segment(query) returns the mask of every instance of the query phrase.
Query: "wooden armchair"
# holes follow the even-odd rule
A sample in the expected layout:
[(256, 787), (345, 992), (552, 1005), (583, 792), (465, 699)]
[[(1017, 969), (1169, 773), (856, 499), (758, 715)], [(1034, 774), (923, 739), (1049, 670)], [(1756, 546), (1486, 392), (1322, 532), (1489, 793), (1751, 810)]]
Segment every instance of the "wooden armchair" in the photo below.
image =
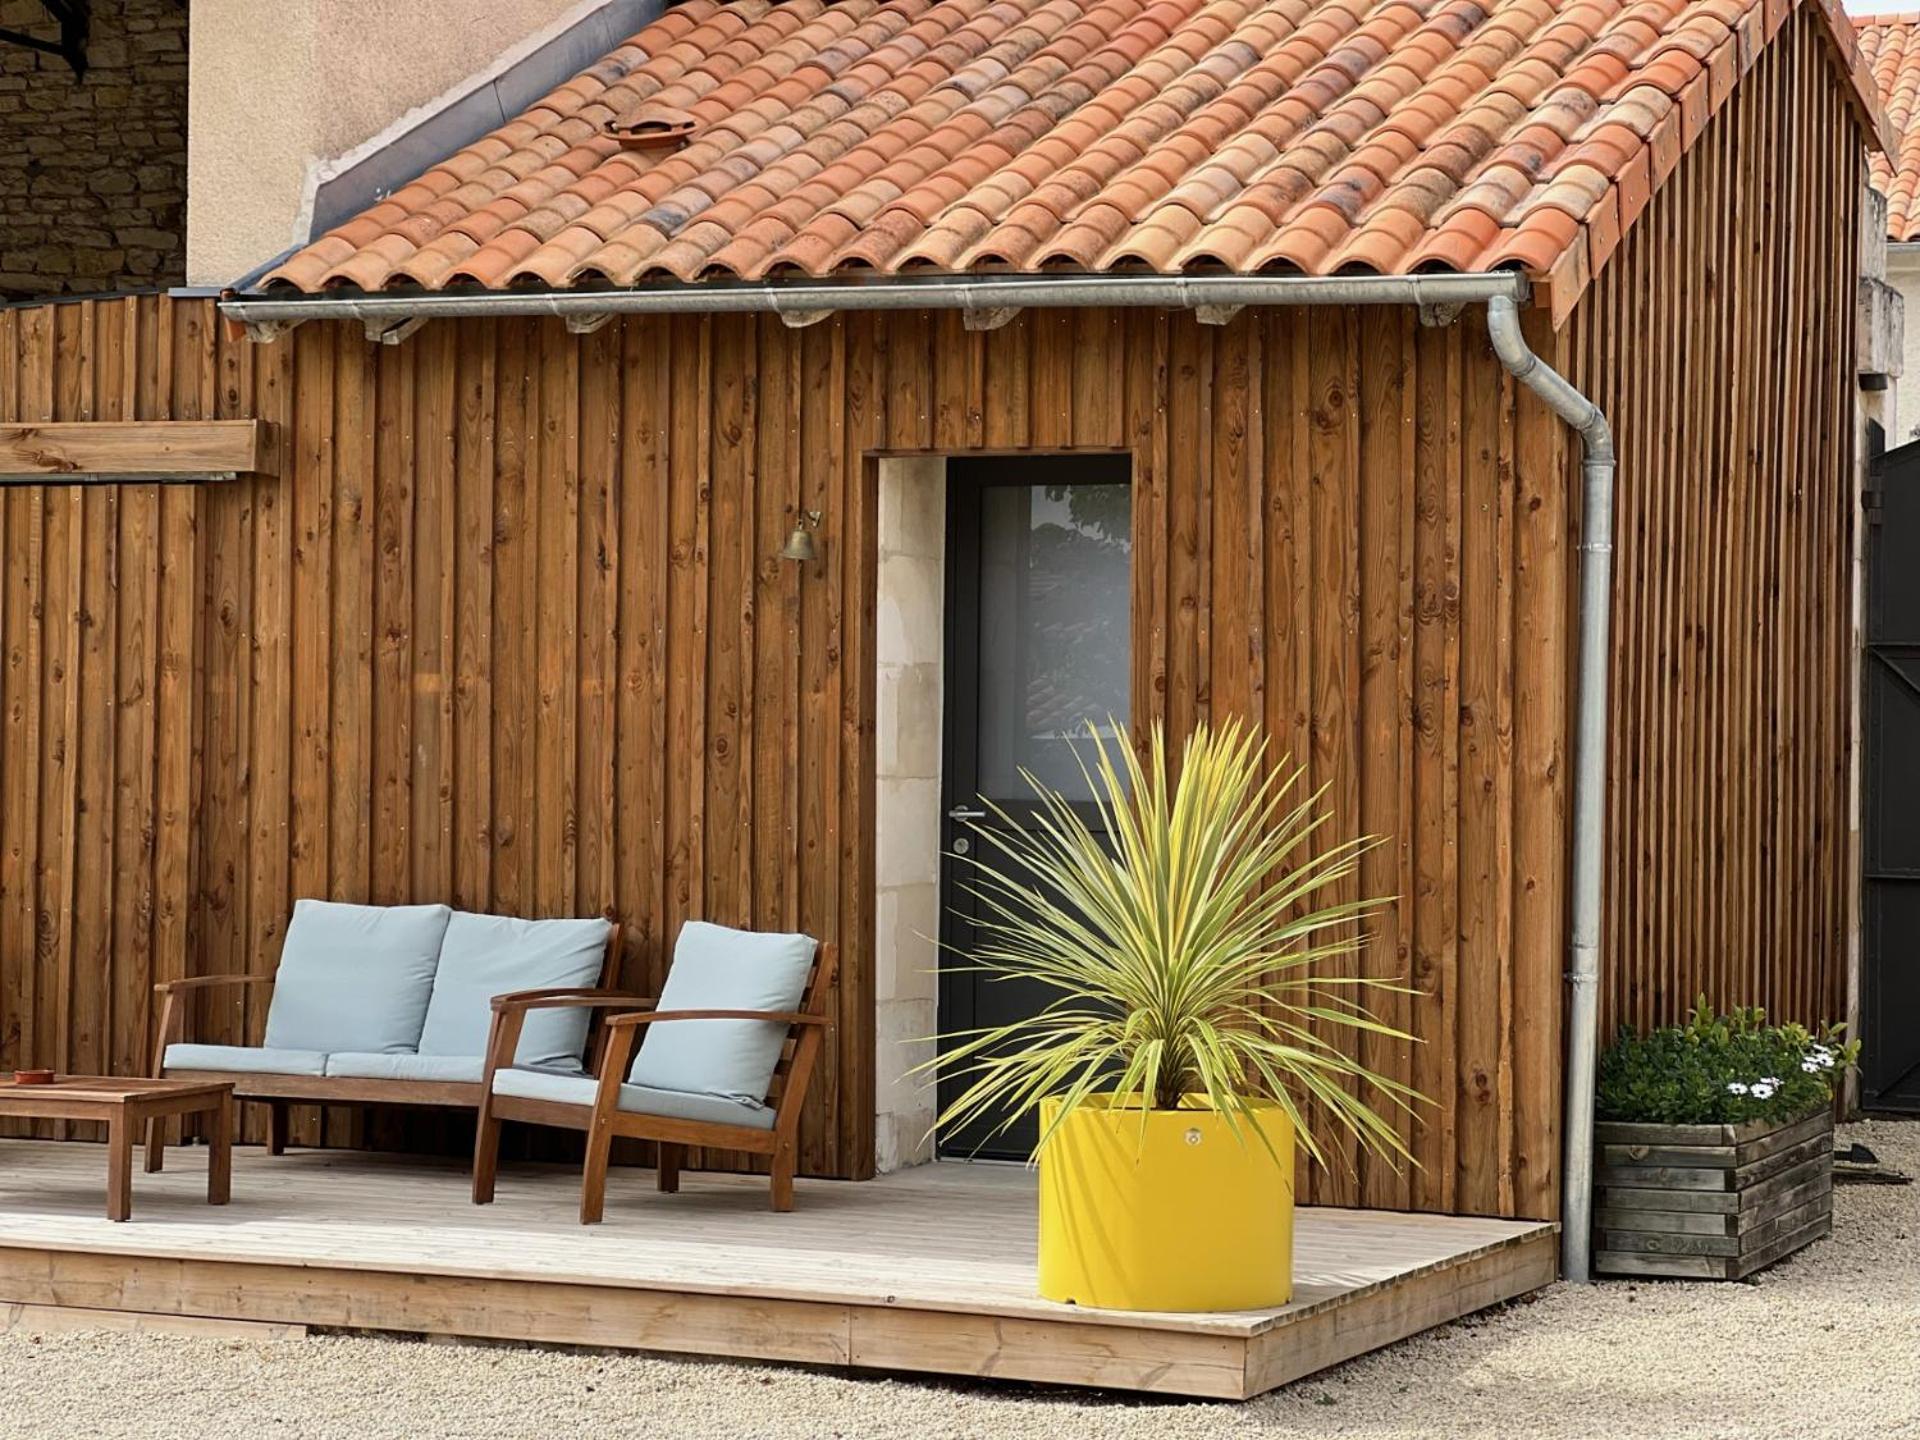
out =
[[(777, 1212), (791, 1211), (801, 1109), (829, 1022), (828, 999), (836, 965), (832, 946), (814, 948), (796, 1008), (766, 1009), (676, 1003), (675, 994), (695, 993), (695, 985), (680, 981), (687, 931), (658, 1006), (614, 1015), (604, 1024), (605, 1048), (595, 1077), (554, 1076), (510, 1064), (527, 1013), (550, 1006), (610, 1004), (600, 993), (534, 992), (498, 997), (483, 1086), (472, 1180), (475, 1204), (494, 1199), (501, 1121), (510, 1120), (584, 1131), (587, 1138), (580, 1213), (583, 1225), (602, 1219), (610, 1148), (616, 1136), (651, 1141), (658, 1146), (658, 1187), (672, 1194), (689, 1146), (770, 1156), (771, 1206)], [(752, 1100), (734, 1092), (665, 1086), (659, 1072), (664, 1046), (644, 1074), (635, 1059), (644, 1027), (699, 1022), (743, 1022), (733, 1032), (699, 1031), (719, 1049), (749, 1028), (764, 1040), (762, 1027), (785, 1026), (764, 1094)], [(805, 937), (754, 937), (705, 925), (702, 930), (737, 939), (801, 939)]]

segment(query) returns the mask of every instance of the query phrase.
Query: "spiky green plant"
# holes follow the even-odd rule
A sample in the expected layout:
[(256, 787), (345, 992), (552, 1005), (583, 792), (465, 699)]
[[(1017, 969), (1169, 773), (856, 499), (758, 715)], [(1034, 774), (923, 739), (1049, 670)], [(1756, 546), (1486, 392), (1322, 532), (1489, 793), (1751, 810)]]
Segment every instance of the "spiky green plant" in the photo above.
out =
[(972, 890), (982, 903), (981, 942), (961, 970), (1039, 982), (1057, 994), (1039, 1013), (1011, 1024), (948, 1034), (944, 1053), (916, 1068), (961, 1085), (937, 1124), (958, 1127), (1000, 1116), (994, 1134), (1056, 1095), (1062, 1107), (1039, 1138), (1042, 1150), (1068, 1114), (1092, 1096), (1147, 1097), (1162, 1111), (1205, 1101), (1240, 1135), (1255, 1105), (1277, 1104), (1317, 1162), (1325, 1156), (1302, 1111), (1309, 1101), (1368, 1149), (1397, 1161), (1411, 1158), (1397, 1128), (1360, 1093), (1370, 1086), (1393, 1112), (1422, 1100), (1410, 1087), (1367, 1069), (1340, 1045), (1364, 1034), (1409, 1039), (1359, 1003), (1366, 991), (1406, 991), (1376, 978), (1320, 973), (1328, 963), (1362, 948), (1359, 923), (1389, 901), (1318, 901), (1356, 873), (1360, 857), (1377, 841), (1356, 838), (1315, 851), (1312, 842), (1330, 819), (1320, 808), (1324, 790), (1293, 802), (1301, 771), (1267, 766), (1264, 743), (1237, 722), (1193, 733), (1174, 780), (1161, 727), (1153, 727), (1146, 764), (1125, 741), (1110, 742), (1090, 724), (1091, 760), (1081, 759), (1107, 841), (1104, 845), (1066, 797), (1023, 773), (1038, 800), (1036, 817), (1023, 828), (986, 801), (1000, 823), (982, 822)]

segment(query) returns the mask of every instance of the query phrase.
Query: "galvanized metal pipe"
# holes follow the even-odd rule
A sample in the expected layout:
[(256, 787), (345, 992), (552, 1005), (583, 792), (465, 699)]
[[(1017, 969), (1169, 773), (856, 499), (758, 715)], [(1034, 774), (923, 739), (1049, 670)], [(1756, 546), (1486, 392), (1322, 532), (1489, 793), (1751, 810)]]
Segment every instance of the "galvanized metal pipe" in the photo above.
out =
[(223, 315), (250, 326), (274, 327), (327, 318), (386, 324), (419, 319), (499, 316), (588, 318), (612, 315), (743, 313), (773, 314), (806, 320), (841, 311), (957, 310), (982, 316), (1026, 308), (1137, 308), (1193, 310), (1201, 307), (1391, 305), (1459, 307), (1500, 297), (1523, 301), (1530, 293), (1530, 281), (1515, 271), (1466, 274), (1329, 276), (1162, 276), (1158, 275), (894, 277), (870, 281), (666, 284), (623, 290), (552, 292), (400, 293), (300, 296), (237, 295), (220, 302)]
[(1562, 1272), (1568, 1281), (1588, 1283), (1590, 1271), (1594, 1088), (1598, 1056), (1599, 947), (1604, 860), (1613, 515), (1617, 464), (1610, 425), (1601, 409), (1533, 352), (1525, 339), (1517, 306), (1511, 298), (1495, 297), (1488, 305), (1489, 333), (1502, 364), (1580, 434), (1585, 445), (1580, 525), (1577, 711), (1573, 747), (1573, 811), (1568, 1040), (1566, 1074), (1565, 1146), (1562, 1179)]

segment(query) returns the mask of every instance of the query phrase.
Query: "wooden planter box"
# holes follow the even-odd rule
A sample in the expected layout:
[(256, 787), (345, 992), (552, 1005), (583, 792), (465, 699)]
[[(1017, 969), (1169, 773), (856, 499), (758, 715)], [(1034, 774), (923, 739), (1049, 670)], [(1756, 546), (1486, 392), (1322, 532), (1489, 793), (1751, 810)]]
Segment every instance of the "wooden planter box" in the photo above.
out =
[(1757, 1121), (1739, 1125), (1672, 1125), (1601, 1122), (1595, 1125), (1597, 1147), (1594, 1266), (1597, 1274), (1740, 1279), (1831, 1233), (1833, 1121), (1830, 1109), (1784, 1124)]

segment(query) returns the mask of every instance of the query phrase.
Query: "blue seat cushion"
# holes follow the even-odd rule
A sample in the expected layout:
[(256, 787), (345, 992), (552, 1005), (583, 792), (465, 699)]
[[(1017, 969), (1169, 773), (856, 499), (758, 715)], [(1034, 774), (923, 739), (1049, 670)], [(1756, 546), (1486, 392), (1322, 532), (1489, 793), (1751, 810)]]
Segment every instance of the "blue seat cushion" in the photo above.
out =
[(400, 1081), (455, 1082), (477, 1083), (483, 1078), (484, 1058), (479, 1056), (456, 1056), (382, 1052), (372, 1053), (341, 1052), (326, 1056), (325, 1073), (327, 1077), (384, 1079)]
[(296, 904), (283, 947), (264, 1037), (268, 1048), (326, 1052), (410, 1052), (418, 1049), (450, 909), (443, 905), (376, 907), (303, 899)]
[(168, 1071), (184, 1070), (293, 1075), (318, 1077), (325, 1073), (327, 1054), (316, 1051), (190, 1043), (175, 1043), (168, 1046), (163, 1056), (163, 1066)]
[[(801, 1002), (818, 944), (807, 935), (739, 931), (701, 921), (688, 921), (681, 930), (668, 976), (656, 1006), (660, 1011), (716, 1009), (793, 1013)], [(789, 1027), (786, 1023), (737, 1020), (703, 1020), (648, 1024), (627, 1078), (633, 1085), (685, 1094), (701, 1094), (761, 1105), (765, 1101)]]
[[(619, 1089), (618, 1107), (625, 1112), (771, 1131), (777, 1113), (769, 1106), (711, 1095), (667, 1090), (625, 1083)], [(515, 1067), (497, 1070), (493, 1081), (495, 1094), (592, 1107), (599, 1083), (594, 1077)]]
[[(518, 990), (590, 986), (600, 980), (612, 923), (601, 918), (540, 920), (454, 912), (446, 927), (418, 1048), (421, 1055), (484, 1057), (492, 1018), (491, 999)], [(580, 1071), (591, 1012), (577, 1007), (528, 1011), (514, 1059), (520, 1064)]]

